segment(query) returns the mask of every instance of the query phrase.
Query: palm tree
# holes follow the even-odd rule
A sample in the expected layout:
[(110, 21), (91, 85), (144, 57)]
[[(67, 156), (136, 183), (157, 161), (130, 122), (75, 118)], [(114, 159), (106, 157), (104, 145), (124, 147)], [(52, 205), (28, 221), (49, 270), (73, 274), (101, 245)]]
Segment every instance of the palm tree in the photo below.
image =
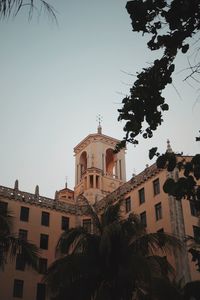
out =
[[(34, 8), (38, 13), (39, 16), (42, 10), (46, 11), (51, 18), (55, 21), (57, 21), (55, 11), (52, 5), (50, 5), (47, 1), (43, 0), (31, 0), (27, 1), (23, 0), (0, 0), (0, 17), (5, 18), (7, 18), (11, 16), (16, 16), (20, 10), (24, 7), (28, 7), (29, 9), (29, 20), (32, 16)], [(38, 5), (37, 5), (39, 2), (39, 8)]]
[(15, 234), (14, 235), (11, 231), (12, 227), (12, 220), (13, 218), (6, 209), (0, 209), (0, 269), (3, 269), (8, 260), (12, 260), (18, 255), (16, 254), (20, 254), (21, 259), (23, 260), (25, 264), (37, 270), (39, 254), (39, 250), (36, 245)]
[[(90, 214), (92, 217), (94, 225), (94, 233), (87, 232), (83, 227), (72, 228), (62, 234), (57, 246), (57, 252), (60, 256), (49, 268), (44, 280), (47, 284), (54, 300), (123, 300), (142, 299), (153, 299), (155, 281), (162, 278), (166, 283), (169, 282), (168, 275), (173, 271), (165, 256), (159, 256), (158, 252), (165, 255), (175, 247), (181, 248), (181, 243), (174, 237), (165, 233), (152, 233), (148, 234), (136, 215), (130, 214), (128, 218), (123, 219), (120, 212), (120, 202), (106, 208), (100, 220), (93, 208), (89, 205)], [(178, 296), (173, 299), (178, 299)]]

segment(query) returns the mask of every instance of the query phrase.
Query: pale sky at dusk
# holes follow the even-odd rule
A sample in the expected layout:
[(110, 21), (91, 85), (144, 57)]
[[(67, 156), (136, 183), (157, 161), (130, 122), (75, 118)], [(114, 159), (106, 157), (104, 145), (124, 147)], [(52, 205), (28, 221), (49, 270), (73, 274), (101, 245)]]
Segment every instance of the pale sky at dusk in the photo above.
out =
[[(55, 191), (64, 187), (66, 175), (69, 188), (74, 188), (74, 163), (73, 148), (85, 137), (91, 133), (95, 133), (97, 128), (96, 115), (100, 113), (103, 117), (102, 125), (104, 134), (121, 139), (123, 135), (123, 123), (117, 122), (118, 112), (123, 95), (129, 94), (130, 84), (134, 82), (135, 77), (127, 75), (123, 71), (135, 74), (152, 62), (160, 53), (152, 53), (146, 48), (145, 37), (132, 32), (131, 21), (125, 8), (126, 0), (53, 0), (48, 2), (53, 4), (57, 12), (58, 26), (43, 14), (38, 21), (37, 12), (29, 23), (28, 19), (28, 13), (25, 9), (14, 19), (0, 21), (0, 136), (0, 185), (13, 187), (15, 179), (19, 179), (19, 189), (33, 193), (37, 183), (40, 188), (40, 194), (45, 196), (54, 197)], [(191, 155), (200, 151), (200, 143), (194, 142), (200, 128), (200, 100), (196, 101), (200, 95), (200, 91), (183, 81), (187, 73), (182, 71), (187, 65), (186, 56), (180, 55), (174, 78), (174, 85), (178, 91), (172, 86), (168, 86), (165, 95), (170, 106), (170, 111), (166, 112), (163, 125), (155, 133), (154, 138), (142, 141), (136, 148), (132, 145), (128, 146), (126, 158), (127, 174), (129, 180), (132, 173), (138, 173), (143, 170), (148, 162), (148, 149), (154, 146), (158, 146), (159, 150), (164, 152), (166, 148), (166, 141), (169, 137), (173, 151), (182, 152)], [(194, 86), (195, 82), (189, 81)]]

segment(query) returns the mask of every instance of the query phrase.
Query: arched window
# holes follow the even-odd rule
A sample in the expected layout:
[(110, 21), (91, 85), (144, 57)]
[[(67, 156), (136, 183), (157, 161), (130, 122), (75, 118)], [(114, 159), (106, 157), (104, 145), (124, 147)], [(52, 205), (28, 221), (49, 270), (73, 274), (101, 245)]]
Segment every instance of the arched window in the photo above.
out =
[(80, 162), (79, 160), (80, 164), (80, 173), (81, 177), (82, 175), (85, 171), (87, 168), (87, 154), (85, 150), (84, 153), (83, 151), (80, 157)]
[(109, 148), (106, 151), (106, 173), (109, 175), (113, 175), (114, 166), (115, 164), (114, 160), (114, 156), (113, 149)]

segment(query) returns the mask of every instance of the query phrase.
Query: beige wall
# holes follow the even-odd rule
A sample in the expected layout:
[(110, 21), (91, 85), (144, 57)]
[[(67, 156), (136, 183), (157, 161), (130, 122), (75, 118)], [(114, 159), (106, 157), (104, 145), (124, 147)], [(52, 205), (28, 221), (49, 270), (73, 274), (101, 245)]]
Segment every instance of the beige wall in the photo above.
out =
[[(46, 208), (39, 205), (32, 205), (25, 203), (8, 199), (2, 198), (1, 196), (0, 201), (8, 202), (8, 209), (12, 214), (14, 216), (13, 221), (13, 232), (18, 234), (19, 229), (23, 229), (28, 230), (28, 240), (40, 247), (40, 235), (41, 233), (49, 235), (48, 250), (41, 250), (40, 256), (48, 259), (48, 267), (55, 259), (55, 251), (56, 245), (60, 236), (62, 232), (61, 227), (61, 217), (65, 216), (69, 217), (69, 223), (70, 227), (75, 227), (75, 216), (68, 213), (58, 211)], [(31, 269), (25, 268), (25, 271), (16, 270), (15, 267), (15, 259), (13, 262), (9, 262), (5, 267), (4, 272), (0, 271), (0, 300), (6, 300), (17, 299), (13, 297), (13, 289), (14, 279), (19, 279), (24, 280), (24, 284), (23, 299), (30, 300), (36, 300), (36, 292), (37, 284), (42, 280), (42, 275), (39, 274)], [(20, 221), (20, 212), (21, 206), (28, 207), (29, 209), (29, 222)], [(50, 213), (50, 222), (49, 226), (45, 226), (41, 225), (41, 215), (42, 211)]]

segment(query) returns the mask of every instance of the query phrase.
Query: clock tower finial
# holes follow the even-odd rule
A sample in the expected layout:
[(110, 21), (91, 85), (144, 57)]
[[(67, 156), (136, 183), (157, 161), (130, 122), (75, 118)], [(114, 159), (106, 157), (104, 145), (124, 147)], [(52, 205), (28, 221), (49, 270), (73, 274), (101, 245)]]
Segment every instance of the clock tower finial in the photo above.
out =
[(98, 123), (97, 133), (100, 134), (102, 134), (102, 126), (101, 128), (102, 116), (99, 114), (98, 114), (96, 119)]

